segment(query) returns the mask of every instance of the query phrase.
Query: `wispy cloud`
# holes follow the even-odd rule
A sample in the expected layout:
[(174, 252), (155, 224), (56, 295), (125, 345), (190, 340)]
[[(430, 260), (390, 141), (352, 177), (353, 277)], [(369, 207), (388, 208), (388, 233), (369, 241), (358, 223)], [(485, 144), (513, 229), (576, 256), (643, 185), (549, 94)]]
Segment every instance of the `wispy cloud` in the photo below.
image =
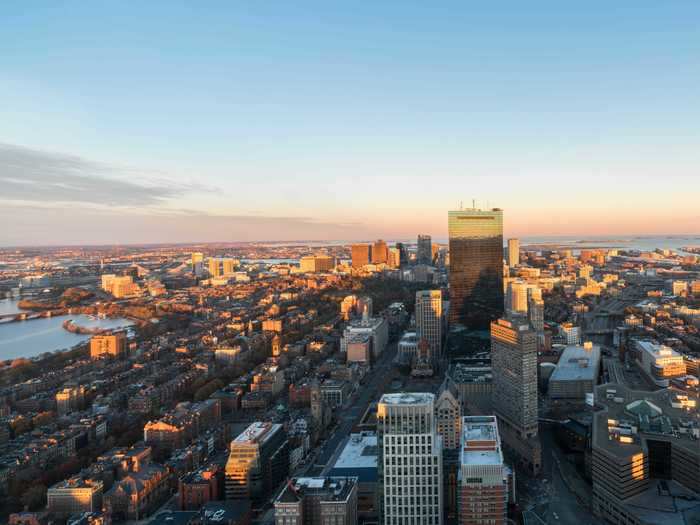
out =
[(0, 204), (0, 224), (13, 224), (12, 228), (0, 229), (0, 246), (60, 244), (96, 244), (199, 241), (203, 242), (273, 240), (370, 238), (373, 232), (365, 225), (356, 223), (336, 222), (309, 217), (233, 214), (216, 215), (185, 209), (173, 210), (162, 208), (145, 211), (134, 208), (97, 208), (90, 206), (68, 206), (57, 204), (46, 206), (27, 203)]
[(142, 207), (157, 206), (192, 191), (207, 191), (207, 189), (165, 180), (161, 174), (97, 162), (72, 155), (50, 152), (9, 144), (0, 143), (0, 183), (2, 187), (0, 199), (22, 205), (37, 204), (43, 206), (65, 203), (77, 203), (113, 207)]

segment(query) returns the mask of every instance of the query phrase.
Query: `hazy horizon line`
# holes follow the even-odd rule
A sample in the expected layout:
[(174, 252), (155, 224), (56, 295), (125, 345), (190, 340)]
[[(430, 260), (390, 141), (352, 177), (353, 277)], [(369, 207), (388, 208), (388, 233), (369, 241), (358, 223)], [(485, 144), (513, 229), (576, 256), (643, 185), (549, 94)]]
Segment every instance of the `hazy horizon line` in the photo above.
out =
[[(203, 246), (220, 245), (244, 245), (267, 244), (286, 245), (306, 243), (348, 244), (353, 243), (371, 243), (377, 240), (387, 240), (391, 242), (417, 242), (417, 235), (410, 238), (377, 237), (372, 239), (297, 239), (287, 240), (263, 239), (251, 241), (241, 241), (235, 240), (223, 241), (192, 241), (170, 242), (138, 242), (116, 243), (71, 243), (6, 245), (0, 243), (0, 249), (55, 248), (81, 248), (130, 247), (163, 246), (184, 246), (199, 245)], [(700, 239), (700, 232), (696, 233), (668, 234), (626, 234), (622, 233), (597, 235), (593, 234), (557, 234), (553, 235), (545, 234), (531, 234), (519, 236), (503, 236), (504, 240), (514, 238), (531, 242), (536, 239), (582, 241), (594, 242), (598, 240), (605, 242), (627, 242), (637, 239), (662, 238), (673, 239)], [(437, 237), (431, 236), (434, 241), (449, 241), (448, 237)]]

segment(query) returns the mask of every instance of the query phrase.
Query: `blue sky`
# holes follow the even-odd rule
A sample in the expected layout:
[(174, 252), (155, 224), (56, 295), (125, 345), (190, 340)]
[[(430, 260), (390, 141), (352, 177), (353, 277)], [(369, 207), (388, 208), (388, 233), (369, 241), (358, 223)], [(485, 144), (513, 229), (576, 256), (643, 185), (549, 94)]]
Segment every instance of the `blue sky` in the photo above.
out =
[(418, 231), (444, 237), (447, 211), (461, 200), (504, 207), (506, 234), (700, 233), (700, 30), (699, 2), (354, 2), (5, 2), (0, 7), (0, 101), (0, 219), (14, 225), (0, 232), (0, 244), (335, 238), (413, 237)]

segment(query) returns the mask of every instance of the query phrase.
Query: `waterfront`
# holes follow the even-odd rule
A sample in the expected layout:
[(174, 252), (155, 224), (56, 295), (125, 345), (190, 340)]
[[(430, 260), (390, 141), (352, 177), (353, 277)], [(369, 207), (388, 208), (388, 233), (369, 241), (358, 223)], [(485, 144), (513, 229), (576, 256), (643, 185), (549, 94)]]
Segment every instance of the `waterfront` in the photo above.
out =
[(12, 299), (6, 298), (8, 299), (0, 299), (0, 315), (13, 314), (23, 312), (18, 306), (18, 300)]
[[(114, 329), (134, 325), (131, 321), (124, 319), (99, 319), (80, 314), (37, 319), (0, 324), (0, 360), (8, 360), (20, 357), (30, 358), (46, 353), (70, 348), (89, 339), (90, 335), (70, 333), (61, 326), (65, 320), (71, 319), (81, 327), (92, 328)], [(13, 313), (20, 310), (16, 307), (16, 301), (10, 300), (3, 300), (1, 305), (3, 313)]]

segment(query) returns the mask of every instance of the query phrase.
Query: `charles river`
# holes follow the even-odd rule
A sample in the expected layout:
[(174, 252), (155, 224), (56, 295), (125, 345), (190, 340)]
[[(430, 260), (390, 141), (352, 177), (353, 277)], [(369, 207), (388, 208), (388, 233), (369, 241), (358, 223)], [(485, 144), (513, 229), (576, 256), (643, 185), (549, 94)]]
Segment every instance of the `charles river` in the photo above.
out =
[[(9, 360), (20, 357), (30, 358), (46, 353), (70, 348), (89, 339), (90, 335), (70, 333), (61, 326), (65, 320), (71, 319), (78, 325), (82, 327), (111, 329), (129, 326), (134, 324), (125, 319), (99, 319), (80, 314), (36, 319), (22, 321), (0, 323), (0, 361)], [(17, 306), (18, 300), (12, 299), (0, 299), (0, 315), (22, 312)]]

